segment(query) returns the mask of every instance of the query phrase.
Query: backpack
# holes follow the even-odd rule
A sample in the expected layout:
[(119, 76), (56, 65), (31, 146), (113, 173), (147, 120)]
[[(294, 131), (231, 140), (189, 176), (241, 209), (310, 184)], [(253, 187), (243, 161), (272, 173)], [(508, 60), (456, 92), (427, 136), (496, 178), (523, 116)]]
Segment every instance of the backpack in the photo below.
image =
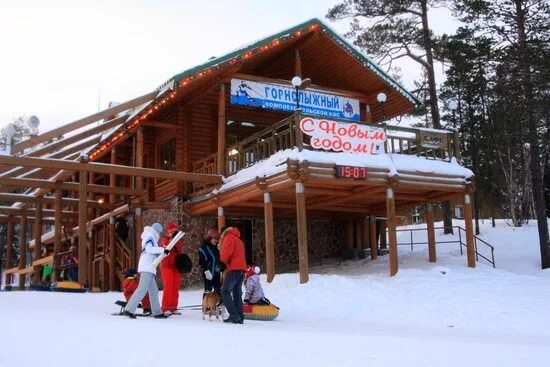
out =
[(185, 273), (189, 273), (192, 269), (193, 265), (191, 260), (190, 257), (186, 254), (180, 254), (175, 257), (175, 260), (176, 266), (179, 272), (183, 274)]

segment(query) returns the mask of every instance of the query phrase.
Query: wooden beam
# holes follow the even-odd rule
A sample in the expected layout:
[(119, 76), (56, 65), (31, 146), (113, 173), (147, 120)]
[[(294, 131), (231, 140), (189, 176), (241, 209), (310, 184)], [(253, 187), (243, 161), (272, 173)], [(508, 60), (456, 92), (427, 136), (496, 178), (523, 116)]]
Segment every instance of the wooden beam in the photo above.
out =
[[(41, 198), (37, 198), (36, 207), (35, 205), (36, 211), (34, 226), (34, 236), (35, 244), (33, 254), (33, 260), (36, 260), (40, 258), (42, 254), (42, 246), (41, 242), (42, 232), (42, 203), (40, 199)], [(35, 284), (40, 283), (41, 277), (40, 268), (36, 267), (35, 266), (33, 279)]]
[[(21, 270), (26, 268), (27, 253), (26, 232), (26, 225), (27, 221), (25, 216), (22, 216), (20, 221), (19, 232), (20, 230), (19, 237), (19, 251), (20, 255), (19, 264), (19, 269)], [(25, 290), (25, 276), (19, 276), (19, 290)]]
[[(6, 263), (5, 268), (8, 269), (12, 268), (13, 262), (13, 251), (14, 229), (14, 223), (10, 220), (7, 224), (7, 233), (6, 256)], [(11, 285), (11, 275), (7, 274), (6, 273), (5, 281), (5, 285)]]
[(264, 213), (265, 231), (266, 261), (266, 266), (267, 280), (270, 284), (273, 280), (275, 275), (275, 249), (274, 228), (273, 211), (272, 194), (267, 191), (264, 195)]
[[(109, 256), (108, 260), (109, 268), (108, 276), (109, 282), (109, 291), (116, 291), (118, 288), (115, 281), (116, 277), (115, 269), (117, 238), (115, 222), (114, 216), (109, 217)], [(114, 145), (111, 151), (110, 163), (114, 165), (117, 163), (117, 147), (118, 146)], [(116, 174), (110, 174), (109, 179), (109, 184), (112, 189), (116, 186)], [(116, 203), (116, 199), (115, 194), (110, 194), (109, 198), (109, 202), (114, 205)]]
[(427, 228), (428, 242), (429, 262), (436, 262), (436, 247), (435, 240), (434, 223), (434, 219), (433, 206), (430, 202), (426, 206), (426, 222)]
[[(62, 190), (58, 187), (55, 192), (55, 199), (54, 208), (55, 214), (54, 219), (55, 217), (54, 232), (54, 242), (53, 255), (55, 256), (61, 252), (61, 235), (62, 225), (61, 221), (62, 213)], [(54, 270), (52, 280), (55, 281), (57, 280), (57, 274), (58, 272)]]
[(378, 248), (377, 241), (377, 233), (376, 218), (374, 215), (370, 215), (369, 218), (369, 241), (371, 253), (371, 260), (375, 260), (377, 257), (377, 252)]
[[(55, 197), (40, 197), (23, 194), (16, 194), (0, 193), (0, 201), (16, 202), (29, 203), (35, 203), (38, 199), (42, 200), (43, 204), (51, 205), (55, 205), (55, 201), (59, 198)], [(94, 200), (88, 200), (88, 206), (92, 208), (97, 208), (110, 209), (114, 207), (111, 204), (107, 203), (102, 203), (98, 201)], [(78, 206), (81, 199), (65, 198), (61, 197), (60, 199), (62, 204), (66, 206)]]
[(100, 142), (101, 136), (98, 135), (79, 144), (73, 146), (69, 148), (61, 150), (52, 154), (48, 155), (47, 158), (58, 158), (68, 160), (72, 160), (66, 157), (76, 153), (80, 154), (85, 149), (96, 145)]
[(394, 190), (391, 186), (386, 189), (386, 212), (388, 233), (389, 243), (389, 255), (390, 271), (390, 275), (393, 276), (397, 273), (398, 269), (397, 239), (396, 238), (396, 225), (395, 202), (395, 195)]
[(29, 157), (0, 156), (0, 164), (9, 165), (56, 169), (61, 170), (76, 171), (85, 170), (89, 172), (104, 174), (109, 174), (114, 173), (120, 175), (124, 175), (153, 178), (203, 182), (219, 184), (222, 184), (221, 176), (217, 175), (191, 173), (145, 168), (132, 167), (91, 162), (87, 163), (60, 160), (56, 159), (48, 159)]
[(184, 127), (180, 125), (166, 122), (158, 121), (145, 120), (140, 123), (140, 126), (146, 127), (161, 128), (173, 130), (176, 129), (183, 129)]
[(78, 240), (78, 257), (79, 261), (78, 274), (78, 281), (82, 284), (88, 280), (88, 275), (87, 238), (87, 200), (85, 200), (87, 196), (87, 183), (88, 175), (86, 170), (80, 170), (79, 177), (80, 183), (79, 198), (83, 199), (80, 202), (78, 216), (78, 221), (79, 225), (78, 232), (79, 235)]
[(299, 76), (301, 79), (302, 75), (301, 60), (300, 53), (298, 49), (295, 50), (294, 69), (294, 76)]
[(468, 267), (474, 268), (476, 267), (475, 254), (475, 248), (473, 227), (472, 220), (473, 220), (472, 205), (472, 196), (470, 192), (466, 192), (464, 195), (464, 199), (463, 206), (465, 226), (466, 234), (467, 256), (467, 261)]
[[(0, 215), (0, 222), (5, 223), (19, 223), (22, 215), (20, 214), (11, 214), (9, 215)], [(53, 225), (56, 223), (55, 222), (54, 218), (48, 217), (43, 217), (41, 222), (45, 225)], [(34, 223), (35, 217), (26, 216), (28, 221), (33, 221)]]
[[(14, 187), (18, 188), (22, 187), (29, 188), (38, 188), (50, 190), (55, 190), (57, 186), (64, 191), (79, 191), (79, 183), (63, 182), (58, 184), (55, 181), (42, 179), (15, 178), (5, 177), (0, 177), (0, 185), (10, 187)], [(88, 191), (96, 193), (119, 195), (138, 196), (138, 191), (130, 188), (116, 187), (112, 187), (101, 185), (88, 185)]]
[(305, 185), (300, 182), (295, 183), (296, 197), (296, 215), (298, 239), (299, 268), (300, 276), (300, 284), (307, 283), (309, 279), (308, 253), (307, 232), (306, 204), (305, 199)]
[(221, 82), (219, 86), (218, 109), (218, 116), (217, 149), (217, 171), (218, 175), (225, 175), (225, 155), (226, 141), (225, 137), (226, 133), (226, 113), (225, 98), (226, 94), (225, 89), (225, 84)]
[[(36, 216), (37, 210), (36, 208), (20, 208), (8, 206), (0, 206), (0, 214), (11, 215), (17, 215)], [(50, 217), (55, 215), (54, 210), (50, 209), (42, 209), (42, 215)], [(77, 212), (67, 211), (63, 211), (63, 217), (75, 217), (79, 214)]]
[[(138, 203), (135, 212), (135, 225), (134, 252), (132, 255), (133, 260), (132, 264), (136, 264), (138, 255), (141, 254), (141, 235), (143, 231), (143, 210), (140, 203), (143, 201), (143, 177), (136, 177), (136, 189), (141, 193), (138, 197)], [(136, 139), (134, 140), (135, 146), (135, 159), (134, 159), (136, 167), (143, 168), (144, 136), (144, 128), (140, 126), (137, 130), (136, 135)]]
[(37, 144), (42, 143), (83, 127), (102, 119), (107, 118), (154, 99), (158, 93), (158, 91), (154, 91), (131, 100), (109, 108), (94, 114), (62, 126), (56, 129), (51, 130), (41, 135), (32, 137), (15, 145), (12, 150), (12, 154), (18, 153)]
[(217, 210), (217, 219), (218, 229), (220, 232), (220, 236), (222, 227), (224, 227), (226, 223), (225, 219), (225, 215), (224, 208), (222, 207), (218, 207)]
[(124, 115), (123, 117), (119, 117), (101, 124), (92, 128), (82, 132), (46, 145), (28, 153), (21, 155), (23, 156), (32, 157), (36, 157), (51, 153), (62, 148), (78, 142), (85, 139), (121, 124), (127, 119)]

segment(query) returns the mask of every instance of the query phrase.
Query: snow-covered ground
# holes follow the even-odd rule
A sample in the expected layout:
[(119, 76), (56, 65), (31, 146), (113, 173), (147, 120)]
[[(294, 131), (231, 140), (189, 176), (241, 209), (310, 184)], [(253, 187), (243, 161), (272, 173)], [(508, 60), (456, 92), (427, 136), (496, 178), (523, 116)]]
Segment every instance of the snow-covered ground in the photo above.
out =
[[(487, 220), (482, 227), (482, 237), (496, 247), (496, 269), (481, 263), (474, 269), (466, 268), (466, 256), (461, 256), (457, 244), (439, 245), (437, 263), (428, 263), (426, 246), (415, 246), (413, 253), (408, 246), (399, 246), (399, 273), (394, 277), (388, 277), (388, 256), (379, 257), (376, 261), (358, 260), (312, 269), (309, 283), (300, 286), (297, 274), (278, 275), (272, 284), (263, 284), (267, 296), (281, 308), (279, 318), (273, 322), (247, 320), (243, 326), (201, 320), (200, 311), (184, 311), (182, 315), (163, 320), (148, 318), (129, 319), (109, 315), (118, 309), (112, 302), (122, 297), (116, 293), (92, 294), (70, 294), (43, 292), (0, 292), (0, 366), (126, 366), (314, 366), (522, 366), (541, 365), (547, 360), (550, 343), (550, 270), (540, 270), (536, 223), (515, 230), (500, 222), (494, 230)], [(198, 304), (202, 293), (199, 289), (180, 292), (180, 305)], [(398, 242), (406, 242), (411, 235), (403, 233)], [(447, 239), (442, 234), (438, 232), (438, 239)]]

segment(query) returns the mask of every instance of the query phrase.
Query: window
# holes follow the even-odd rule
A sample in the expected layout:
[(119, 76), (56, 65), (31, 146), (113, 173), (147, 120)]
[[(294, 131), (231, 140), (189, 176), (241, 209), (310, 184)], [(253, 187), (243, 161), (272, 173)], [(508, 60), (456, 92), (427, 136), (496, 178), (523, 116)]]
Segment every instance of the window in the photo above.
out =
[(454, 209), (455, 209), (455, 218), (458, 219), (463, 219), (463, 207), (461, 206), (456, 205)]
[(414, 207), (412, 211), (412, 222), (413, 224), (417, 224), (421, 223), (421, 215), (420, 208), (418, 207)]
[(176, 138), (174, 137), (160, 144), (160, 156), (159, 169), (164, 170), (169, 170), (176, 171)]

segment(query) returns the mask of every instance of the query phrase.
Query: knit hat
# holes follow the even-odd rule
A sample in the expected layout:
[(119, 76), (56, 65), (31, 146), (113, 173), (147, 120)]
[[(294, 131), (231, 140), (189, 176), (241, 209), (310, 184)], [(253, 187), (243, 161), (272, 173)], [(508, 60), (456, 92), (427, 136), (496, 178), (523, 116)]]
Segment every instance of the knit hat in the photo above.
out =
[(126, 278), (133, 277), (136, 275), (136, 270), (132, 268), (131, 268), (126, 271), (125, 276)]
[(168, 222), (167, 225), (167, 230), (169, 233), (178, 232), (179, 230), (179, 229), (178, 225), (172, 222)]
[(154, 223), (151, 227), (159, 234), (161, 234), (163, 230), (163, 228), (161, 224), (157, 222), (158, 223)]
[(248, 268), (246, 273), (246, 277), (249, 277), (255, 274), (259, 274), (260, 272), (260, 268), (257, 266), (253, 267), (250, 267)]
[(206, 237), (208, 239), (213, 239), (211, 238), (219, 239), (220, 236), (218, 231), (215, 229), (211, 229), (207, 232)]

